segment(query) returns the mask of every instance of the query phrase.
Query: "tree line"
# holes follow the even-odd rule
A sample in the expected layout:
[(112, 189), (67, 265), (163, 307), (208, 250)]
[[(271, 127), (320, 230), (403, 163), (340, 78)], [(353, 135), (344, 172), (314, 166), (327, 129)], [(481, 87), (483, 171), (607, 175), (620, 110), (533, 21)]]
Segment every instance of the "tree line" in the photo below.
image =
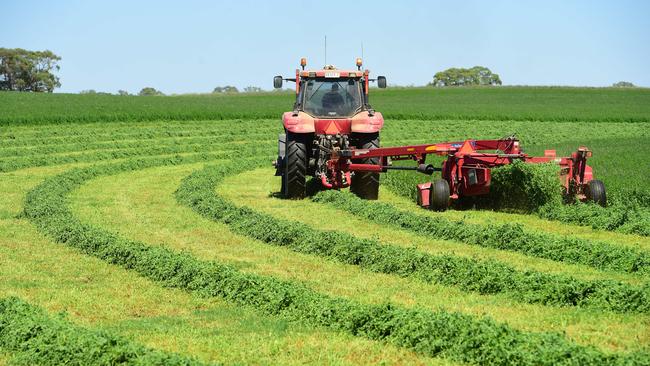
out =
[[(131, 94), (125, 90), (118, 90), (117, 95), (126, 96), (130, 95), (147, 96), (162, 96), (166, 95), (163, 92), (152, 87), (145, 87), (140, 90), (137, 94)], [(239, 93), (239, 90), (234, 86), (226, 85), (228, 86), (219, 86), (215, 88), (212, 93), (215, 94), (226, 94)], [(249, 86), (243, 89), (243, 93), (255, 93), (264, 91), (261, 87)], [(99, 92), (93, 89), (79, 91), (79, 94), (88, 94), (107, 95), (111, 95), (111, 93), (103, 92)]]
[(496, 74), (486, 67), (482, 66), (475, 66), (469, 69), (463, 68), (450, 68), (435, 74), (433, 80), (429, 85), (438, 87), (449, 86), (458, 86), (495, 85), (502, 85), (502, 82), (498, 74)]
[(48, 50), (42, 51), (31, 51), (19, 48), (12, 49), (4, 48), (0, 48), (0, 90), (32, 92), (53, 92), (54, 89), (61, 86), (59, 78), (53, 73), (61, 68), (58, 63), (62, 58)]
[[(61, 57), (48, 50), (42, 51), (32, 51), (19, 48), (12, 49), (0, 48), (0, 91), (47, 92), (52, 92), (61, 85), (59, 77), (54, 73), (60, 70), (59, 62)], [(503, 85), (500, 76), (484, 66), (475, 66), (471, 68), (450, 68), (436, 73), (428, 86), (441, 87), (470, 86), (494, 86)], [(212, 94), (231, 94), (240, 92), (237, 87), (230, 85), (214, 87)], [(163, 92), (152, 87), (144, 87), (136, 95), (143, 96), (152, 96), (165, 95)], [(249, 86), (242, 89), (244, 93), (255, 93), (264, 91), (259, 87)], [(631, 82), (621, 81), (611, 85), (615, 87), (636, 87)], [(80, 94), (110, 94), (89, 89), (81, 91)], [(132, 95), (124, 90), (119, 90), (117, 95)]]

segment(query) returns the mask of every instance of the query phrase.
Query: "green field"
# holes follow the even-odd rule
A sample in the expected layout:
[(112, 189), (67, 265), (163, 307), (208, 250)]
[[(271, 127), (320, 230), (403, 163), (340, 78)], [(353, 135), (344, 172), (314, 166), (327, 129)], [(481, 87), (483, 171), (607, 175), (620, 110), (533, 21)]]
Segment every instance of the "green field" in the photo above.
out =
[[(373, 89), (371, 104), (391, 120), (418, 119), (534, 121), (559, 121), (650, 122), (650, 89), (642, 88), (626, 89), (612, 88), (534, 87), (460, 88), (433, 88)], [(142, 98), (135, 96), (50, 94), (42, 95), (0, 92), (0, 124), (16, 123), (97, 122), (117, 121), (204, 120), (228, 119), (275, 118), (292, 106), (293, 92), (273, 92), (249, 94), (184, 95), (161, 98), (154, 97)]]
[(0, 364), (333, 364), (337, 365), (576, 364), (650, 365), (650, 167), (646, 160), (650, 138), (650, 89), (504, 87), (443, 89), (423, 88), (377, 90), (370, 101), (386, 118), (381, 145), (392, 146), (469, 138), (497, 138), (516, 133), (528, 153), (539, 154), (550, 147), (565, 155), (582, 144), (592, 148), (594, 174), (606, 183), (610, 205), (605, 208), (588, 205), (548, 206), (527, 213), (506, 208), (452, 210), (442, 213), (421, 210), (412, 199), (413, 185), (427, 176), (392, 172), (383, 176), (379, 202), (364, 202), (345, 192), (322, 192), (300, 202), (276, 198), (280, 184), (271, 167), (282, 112), (291, 108), (291, 93), (151, 97), (10, 93), (0, 95)]

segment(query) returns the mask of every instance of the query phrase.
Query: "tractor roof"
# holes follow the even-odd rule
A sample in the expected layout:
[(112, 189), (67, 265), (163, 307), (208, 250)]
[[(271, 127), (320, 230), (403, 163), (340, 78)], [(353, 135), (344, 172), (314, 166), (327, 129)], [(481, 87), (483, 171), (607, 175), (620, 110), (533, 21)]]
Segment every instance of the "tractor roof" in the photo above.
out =
[(364, 72), (368, 72), (368, 70), (341, 70), (331, 67), (317, 70), (303, 70), (299, 71), (300, 77), (307, 78), (311, 77), (312, 78), (316, 77), (325, 78), (359, 78), (363, 76)]

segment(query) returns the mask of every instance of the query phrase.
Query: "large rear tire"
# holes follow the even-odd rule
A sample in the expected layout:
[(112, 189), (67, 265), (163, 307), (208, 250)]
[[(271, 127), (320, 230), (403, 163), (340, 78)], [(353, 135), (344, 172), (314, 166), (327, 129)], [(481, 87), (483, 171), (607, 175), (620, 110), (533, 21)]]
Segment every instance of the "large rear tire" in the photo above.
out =
[(588, 184), (588, 190), (587, 195), (588, 199), (601, 206), (605, 207), (607, 203), (605, 186), (603, 182), (599, 180), (591, 180)]
[(307, 147), (309, 141), (308, 136), (300, 134), (289, 133), (287, 133), (284, 166), (284, 170), (282, 176), (282, 193), (283, 197), (291, 199), (300, 199), (305, 197), (306, 193), (306, 177), (308, 160)]
[[(380, 174), (375, 172), (356, 172), (352, 180), (350, 191), (362, 199), (373, 200), (377, 200), (380, 182), (379, 179)], [(375, 149), (380, 147), (379, 137), (378, 133), (370, 133), (366, 134), (358, 134), (353, 137), (353, 143), (357, 148), (364, 149)], [(368, 158), (364, 159), (353, 160), (355, 163), (368, 164), (379, 164), (379, 158)]]

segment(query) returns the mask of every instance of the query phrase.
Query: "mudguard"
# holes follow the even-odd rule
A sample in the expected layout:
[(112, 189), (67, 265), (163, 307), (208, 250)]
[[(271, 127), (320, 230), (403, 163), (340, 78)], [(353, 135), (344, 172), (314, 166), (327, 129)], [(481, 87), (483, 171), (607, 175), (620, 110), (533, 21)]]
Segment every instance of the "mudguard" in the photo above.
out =
[(316, 132), (320, 134), (333, 134), (340, 133), (347, 134), (351, 132), (356, 133), (374, 133), (378, 132), (382, 129), (384, 122), (383, 115), (377, 111), (371, 115), (366, 110), (358, 113), (351, 118), (337, 119), (317, 119), (303, 112), (285, 112), (282, 117), (284, 128), (288, 131), (294, 133), (312, 133)]
[(285, 112), (282, 117), (284, 127), (288, 132), (297, 133), (311, 133), (315, 132), (314, 118), (303, 112), (298, 112), (297, 114), (293, 112)]
[(364, 111), (359, 113), (352, 118), (351, 131), (355, 133), (375, 133), (380, 131), (383, 127), (384, 121), (382, 114), (376, 111), (373, 115), (369, 115), (368, 111)]

